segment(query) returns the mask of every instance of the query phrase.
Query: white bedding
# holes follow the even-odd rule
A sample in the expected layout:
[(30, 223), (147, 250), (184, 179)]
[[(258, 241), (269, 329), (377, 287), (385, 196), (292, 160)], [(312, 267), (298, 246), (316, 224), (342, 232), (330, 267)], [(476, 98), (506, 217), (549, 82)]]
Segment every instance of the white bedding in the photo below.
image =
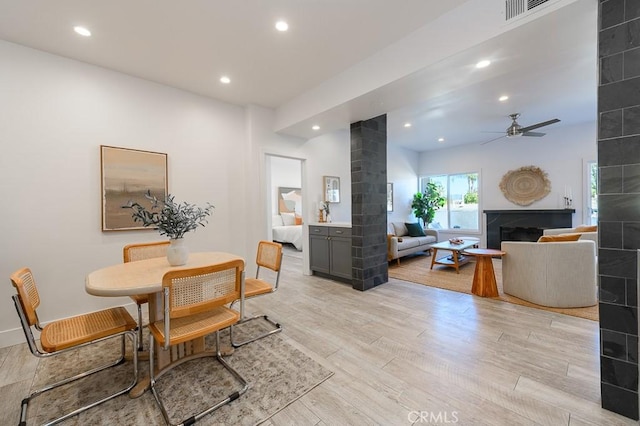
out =
[(272, 237), (274, 241), (286, 243), (291, 243), (295, 246), (297, 250), (302, 251), (302, 225), (291, 225), (289, 226), (273, 226), (272, 231)]

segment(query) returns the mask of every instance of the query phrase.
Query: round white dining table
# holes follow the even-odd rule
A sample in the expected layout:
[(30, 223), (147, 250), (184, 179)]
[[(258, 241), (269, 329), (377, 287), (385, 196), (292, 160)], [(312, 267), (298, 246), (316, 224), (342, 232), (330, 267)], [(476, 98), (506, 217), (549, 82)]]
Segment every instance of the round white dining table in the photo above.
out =
[(239, 256), (224, 252), (197, 252), (189, 255), (187, 264), (180, 266), (171, 266), (165, 257), (154, 258), (131, 262), (115, 264), (92, 272), (87, 275), (85, 281), (85, 291), (92, 295), (110, 297), (157, 293), (162, 291), (162, 280), (165, 273), (172, 270), (192, 268), (218, 264), (234, 260), (244, 260)]

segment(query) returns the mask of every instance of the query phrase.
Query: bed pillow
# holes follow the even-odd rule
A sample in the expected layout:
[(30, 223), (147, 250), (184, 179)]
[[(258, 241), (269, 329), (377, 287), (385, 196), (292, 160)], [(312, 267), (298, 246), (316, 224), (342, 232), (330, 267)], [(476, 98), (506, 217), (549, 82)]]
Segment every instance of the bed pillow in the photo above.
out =
[(426, 235), (419, 223), (405, 223), (405, 226), (408, 232), (408, 236), (415, 237), (424, 236)]
[(284, 226), (291, 226), (295, 225), (295, 213), (291, 212), (283, 212), (281, 214)]
[(272, 227), (279, 226), (283, 226), (283, 220), (281, 215), (273, 215), (272, 218)]
[(578, 241), (582, 234), (577, 233), (572, 233), (570, 234), (548, 235), (542, 235), (537, 241), (541, 243), (546, 242), (555, 242)]

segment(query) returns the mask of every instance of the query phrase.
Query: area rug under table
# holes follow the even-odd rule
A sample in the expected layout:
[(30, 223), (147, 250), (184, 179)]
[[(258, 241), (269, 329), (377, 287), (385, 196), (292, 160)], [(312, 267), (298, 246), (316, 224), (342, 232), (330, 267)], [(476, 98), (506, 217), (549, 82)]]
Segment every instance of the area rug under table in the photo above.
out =
[[(433, 287), (464, 293), (471, 294), (472, 281), (475, 268), (475, 262), (471, 262), (459, 268), (459, 275), (454, 268), (439, 265), (435, 265), (432, 271), (430, 267), (432, 258), (424, 255), (402, 257), (400, 265), (393, 261), (389, 266), (389, 277)], [(496, 299), (506, 302), (578, 317), (598, 321), (599, 317), (597, 306), (581, 308), (554, 308), (541, 306), (504, 293), (502, 286), (502, 265), (500, 259), (493, 259), (494, 268), (499, 295)]]
[[(233, 355), (225, 358), (250, 384), (247, 392), (234, 401), (220, 408), (197, 423), (204, 425), (255, 425), (269, 418), (330, 377), (333, 373), (325, 368), (285, 341), (278, 333), (236, 349)], [(208, 357), (188, 362), (175, 368), (160, 378), (157, 387), (161, 393), (172, 422), (177, 422), (205, 408), (209, 400), (215, 401), (230, 393), (229, 386), (239, 386), (216, 360)], [(33, 399), (29, 406), (28, 425), (40, 424), (82, 404), (86, 399), (93, 399), (126, 383), (131, 372), (131, 360), (121, 365), (50, 392)], [(61, 423), (68, 425), (164, 425), (164, 420), (151, 392), (147, 391), (140, 398), (132, 399), (127, 395), (123, 395)], [(80, 354), (71, 354), (40, 361), (34, 382), (33, 389), (87, 365), (95, 365), (118, 352), (117, 345), (106, 345), (102, 343), (90, 348), (82, 349)], [(260, 320), (241, 325), (246, 331), (261, 328)], [(140, 377), (148, 375), (148, 362), (140, 362)], [(211, 336), (206, 339), (207, 347), (215, 348), (215, 341)], [(222, 342), (228, 342), (228, 333), (224, 333)], [(238, 332), (238, 338), (242, 340), (242, 334)]]

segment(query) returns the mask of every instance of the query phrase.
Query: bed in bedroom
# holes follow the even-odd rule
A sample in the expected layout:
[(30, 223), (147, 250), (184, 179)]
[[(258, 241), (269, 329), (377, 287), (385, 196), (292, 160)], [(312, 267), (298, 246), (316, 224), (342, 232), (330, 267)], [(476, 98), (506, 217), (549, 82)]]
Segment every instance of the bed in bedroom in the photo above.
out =
[(272, 237), (273, 241), (284, 243), (292, 243), (300, 252), (302, 249), (302, 229), (301, 218), (299, 218), (293, 213), (280, 213), (282, 214), (272, 216)]

